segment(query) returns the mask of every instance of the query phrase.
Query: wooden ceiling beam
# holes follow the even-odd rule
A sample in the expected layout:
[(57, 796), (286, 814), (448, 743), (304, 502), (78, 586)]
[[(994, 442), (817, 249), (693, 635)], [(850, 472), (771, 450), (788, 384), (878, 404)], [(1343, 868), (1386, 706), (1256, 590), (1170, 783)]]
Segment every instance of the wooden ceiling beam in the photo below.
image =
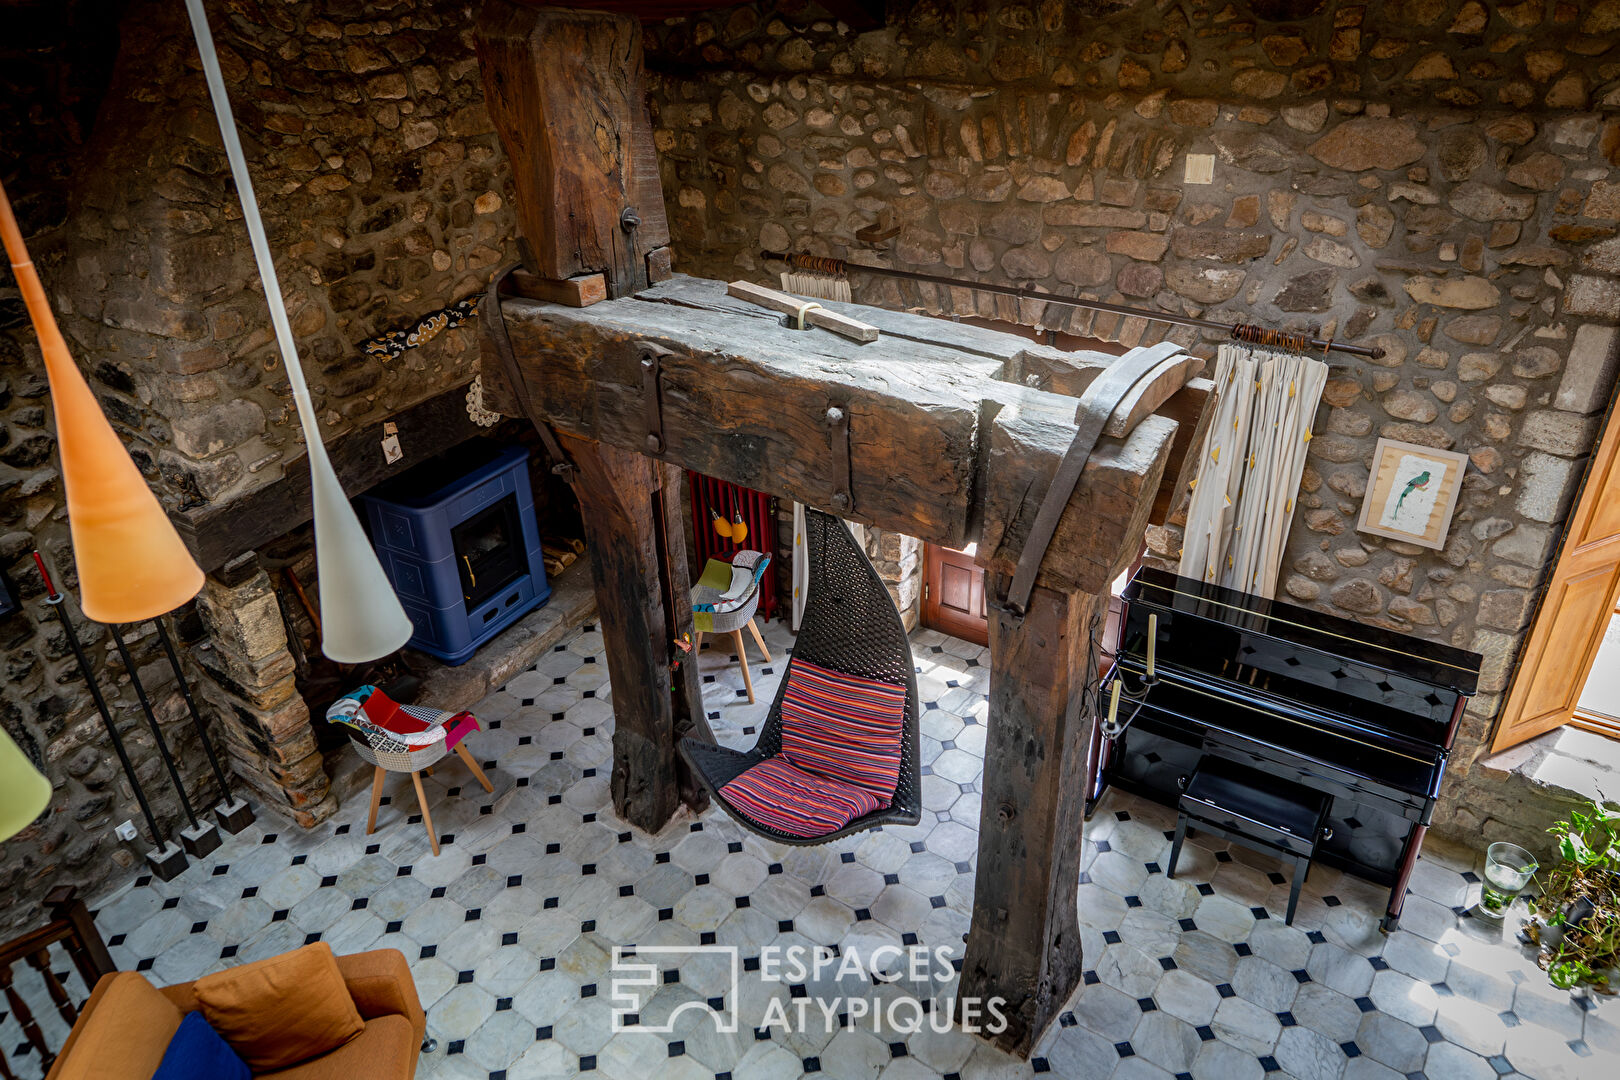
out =
[[(1032, 349), (1062, 360), (1075, 387), (1115, 360), (1103, 354), (1060, 354), (1015, 336), (856, 305), (830, 305), (881, 327), (882, 338), (865, 346), (819, 330), (801, 332), (782, 326), (778, 316), (726, 295), (724, 283), (679, 277), (632, 296), (579, 309), (512, 298), (503, 304), (508, 332), (537, 414), (566, 434), (645, 453), (649, 428), (641, 345), (661, 346), (658, 404), (666, 462), (953, 548), (979, 543), (978, 560), (993, 572), (1011, 572), (1047, 486), (1076, 431), (1074, 398), (1002, 380)], [(1105, 439), (1092, 455), (1042, 565), (1041, 583), (1050, 589), (1099, 592), (1130, 562), (1165, 472), (1178, 428), (1177, 421), (1148, 414), (1123, 438)], [(502, 365), (488, 350), (484, 362), (486, 399), (501, 411), (519, 415), (515, 400), (495, 374)], [(849, 415), (849, 475), (842, 477), (827, 413), (835, 407)], [(847, 485), (853, 506), (840, 507), (836, 495)]]

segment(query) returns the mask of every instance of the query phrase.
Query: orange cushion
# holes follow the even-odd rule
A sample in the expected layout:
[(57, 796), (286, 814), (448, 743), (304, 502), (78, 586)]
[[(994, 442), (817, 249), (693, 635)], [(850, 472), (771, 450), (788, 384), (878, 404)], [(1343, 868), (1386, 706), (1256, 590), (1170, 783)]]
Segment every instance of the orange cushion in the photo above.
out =
[(157, 1069), (182, 1017), (179, 1009), (139, 973), (125, 972), (107, 977), (107, 984), (94, 1009), (84, 1014), (76, 1029), (74, 1041), (67, 1056), (59, 1061), (51, 1075), (56, 1080), (126, 1080), (130, 1077), (150, 1077)]
[(284, 954), (203, 977), (192, 988), (206, 1019), (256, 1074), (279, 1069), (331, 1051), (357, 1036), (364, 1027), (328, 944), (318, 942)]

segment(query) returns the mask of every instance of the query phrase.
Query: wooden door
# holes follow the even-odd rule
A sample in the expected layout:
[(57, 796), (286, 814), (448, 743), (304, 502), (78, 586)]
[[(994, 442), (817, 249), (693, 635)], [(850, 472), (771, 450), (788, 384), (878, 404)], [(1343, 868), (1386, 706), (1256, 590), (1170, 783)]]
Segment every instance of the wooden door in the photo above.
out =
[(1620, 424), (1611, 416), (1571, 518), (1558, 560), (1531, 629), (1491, 746), (1494, 753), (1568, 722), (1573, 715), (1620, 593)]
[(924, 591), (921, 620), (924, 626), (981, 645), (989, 645), (989, 630), (985, 603), (984, 572), (976, 563), (971, 551), (958, 551), (926, 543), (924, 553)]

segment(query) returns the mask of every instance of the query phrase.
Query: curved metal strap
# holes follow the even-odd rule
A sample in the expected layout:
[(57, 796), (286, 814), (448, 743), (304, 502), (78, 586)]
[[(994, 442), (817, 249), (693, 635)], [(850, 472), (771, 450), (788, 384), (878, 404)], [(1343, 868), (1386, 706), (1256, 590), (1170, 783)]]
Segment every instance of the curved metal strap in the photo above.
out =
[(1121, 358), (1087, 386), (1081, 397), (1076, 416), (1077, 430), (1071, 445), (1056, 470), (1026, 540), (1001, 609), (1016, 618), (1023, 617), (1039, 569), (1062, 515), (1078, 483), (1086, 463), (1106, 424), (1119, 404), (1170, 355), (1159, 349), (1143, 349), (1138, 353)]
[(553, 462), (552, 471), (571, 484), (575, 481), (576, 469), (560, 447), (550, 426), (539, 415), (529, 394), (526, 382), (512, 348), (501, 305), (500, 288), (504, 281), (521, 264), (513, 263), (503, 268), (495, 275), (480, 303), (479, 311), (487, 339), (502, 363), (507, 380), (524, 415), (538, 431), (547, 452)]

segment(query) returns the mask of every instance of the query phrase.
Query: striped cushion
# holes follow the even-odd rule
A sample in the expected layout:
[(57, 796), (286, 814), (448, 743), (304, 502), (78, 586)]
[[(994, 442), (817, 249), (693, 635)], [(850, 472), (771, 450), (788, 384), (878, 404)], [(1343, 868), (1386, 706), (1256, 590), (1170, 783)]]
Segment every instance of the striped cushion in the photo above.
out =
[(906, 695), (903, 687), (833, 671), (795, 658), (790, 664), (781, 708), (783, 756), (804, 770), (870, 791), (886, 806), (892, 801), (898, 781)]
[(788, 835), (803, 837), (821, 836), (834, 831), (856, 818), (880, 808), (885, 803), (866, 790), (809, 773), (778, 757), (773, 757), (751, 768), (720, 788), (721, 799), (750, 820)]

